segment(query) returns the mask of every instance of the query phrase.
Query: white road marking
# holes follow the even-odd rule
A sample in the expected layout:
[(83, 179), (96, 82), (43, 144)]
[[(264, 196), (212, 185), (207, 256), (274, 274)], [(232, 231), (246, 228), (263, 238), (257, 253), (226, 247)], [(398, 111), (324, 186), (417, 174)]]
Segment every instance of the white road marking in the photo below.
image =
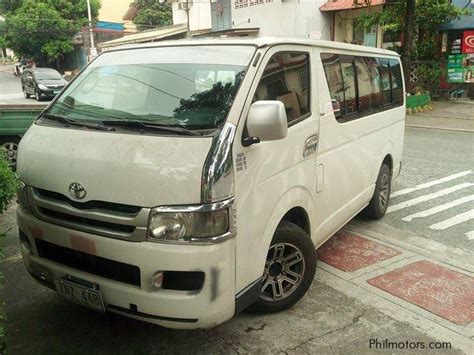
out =
[(421, 218), (433, 215), (434, 214), (444, 211), (451, 208), (471, 201), (474, 201), (474, 195), (469, 195), (453, 201), (422, 211), (410, 215), (401, 219), (404, 221), (409, 222), (416, 218)]
[(429, 194), (420, 196), (416, 198), (391, 206), (387, 209), (387, 213), (397, 211), (409, 207), (416, 205), (420, 203), (434, 199), (454, 192), (463, 189), (470, 187), (474, 185), (473, 183), (462, 183), (464, 184), (459, 184), (439, 191), (434, 193)]
[(435, 180), (424, 183), (416, 186), (412, 188), (407, 188), (391, 193), (391, 198), (407, 194), (412, 192), (430, 187), (439, 184), (453, 180), (470, 174), (473, 170), (469, 170), (467, 171), (459, 172), (459, 173), (448, 176)]
[(453, 217), (432, 225), (428, 228), (435, 230), (443, 230), (451, 227), (458, 224), (465, 222), (469, 220), (474, 219), (474, 209), (465, 212), (457, 215)]
[(466, 233), (466, 237), (470, 240), (474, 240), (474, 230)]

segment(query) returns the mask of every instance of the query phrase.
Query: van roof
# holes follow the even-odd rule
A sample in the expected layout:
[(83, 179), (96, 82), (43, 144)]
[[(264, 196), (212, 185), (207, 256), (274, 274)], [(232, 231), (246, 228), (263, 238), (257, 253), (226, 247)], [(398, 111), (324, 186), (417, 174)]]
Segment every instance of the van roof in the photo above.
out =
[(108, 49), (105, 51), (112, 51), (130, 49), (174, 46), (195, 45), (252, 45), (260, 48), (282, 44), (290, 44), (305, 45), (317, 47), (346, 50), (357, 52), (394, 56), (399, 56), (397, 52), (381, 49), (332, 41), (311, 39), (286, 37), (253, 37), (255, 38), (229, 37), (225, 38), (219, 37), (210, 37), (206, 38), (198, 38), (162, 41), (121, 46)]

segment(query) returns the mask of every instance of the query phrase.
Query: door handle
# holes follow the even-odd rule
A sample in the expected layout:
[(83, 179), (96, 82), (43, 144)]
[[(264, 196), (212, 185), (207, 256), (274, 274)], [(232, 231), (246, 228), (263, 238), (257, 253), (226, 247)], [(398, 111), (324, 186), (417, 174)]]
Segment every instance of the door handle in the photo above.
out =
[(312, 135), (306, 139), (304, 146), (303, 157), (305, 158), (312, 154), (316, 153), (318, 145), (319, 139), (317, 132), (316, 134)]

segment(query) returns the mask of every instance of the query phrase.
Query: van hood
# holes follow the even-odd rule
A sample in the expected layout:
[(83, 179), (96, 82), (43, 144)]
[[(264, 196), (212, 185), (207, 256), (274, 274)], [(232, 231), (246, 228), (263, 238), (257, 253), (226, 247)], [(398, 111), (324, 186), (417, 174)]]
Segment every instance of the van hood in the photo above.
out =
[(80, 202), (95, 201), (104, 201), (143, 207), (153, 207), (161, 205), (190, 204), (201, 203), (201, 180), (203, 166), (212, 143), (212, 137), (183, 137), (130, 134), (58, 127), (44, 126), (33, 124), (22, 139), (19, 146), (17, 171), (20, 178), (26, 185), (63, 194), (71, 198), (68, 191), (71, 183), (81, 183), (88, 193)]

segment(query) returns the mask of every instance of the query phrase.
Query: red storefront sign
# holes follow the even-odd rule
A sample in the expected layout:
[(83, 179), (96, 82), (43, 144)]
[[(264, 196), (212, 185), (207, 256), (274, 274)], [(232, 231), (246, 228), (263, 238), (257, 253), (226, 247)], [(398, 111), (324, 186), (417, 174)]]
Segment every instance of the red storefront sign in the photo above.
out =
[(462, 46), (462, 53), (465, 54), (474, 54), (474, 31), (464, 31), (463, 35)]

